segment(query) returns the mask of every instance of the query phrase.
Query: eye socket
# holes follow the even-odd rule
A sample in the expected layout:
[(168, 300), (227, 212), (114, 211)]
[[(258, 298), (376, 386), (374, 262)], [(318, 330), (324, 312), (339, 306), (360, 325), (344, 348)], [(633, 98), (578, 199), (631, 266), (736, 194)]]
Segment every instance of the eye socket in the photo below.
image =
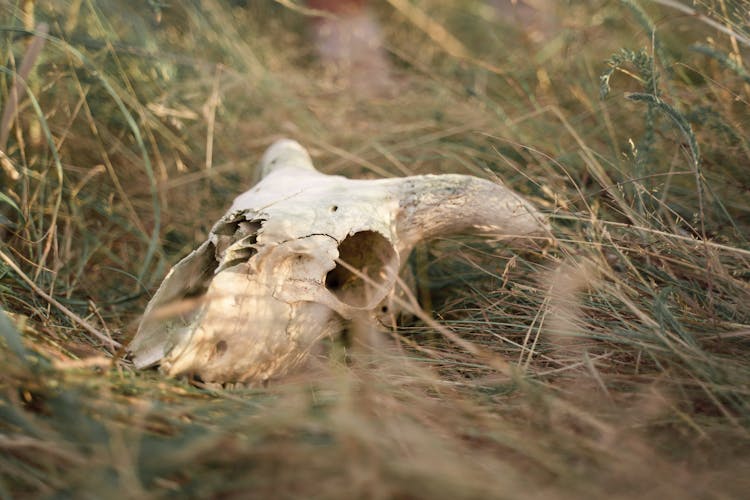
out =
[[(374, 231), (362, 231), (353, 234), (344, 239), (338, 246), (339, 260), (348, 265), (348, 267), (338, 261), (335, 268), (328, 272), (325, 281), (325, 285), (338, 299), (347, 304), (356, 307), (364, 307), (376, 300), (380, 300), (388, 291), (385, 287), (393, 277), (398, 267), (398, 258), (392, 244), (383, 236), (379, 233)], [(353, 268), (356, 273), (349, 268)]]

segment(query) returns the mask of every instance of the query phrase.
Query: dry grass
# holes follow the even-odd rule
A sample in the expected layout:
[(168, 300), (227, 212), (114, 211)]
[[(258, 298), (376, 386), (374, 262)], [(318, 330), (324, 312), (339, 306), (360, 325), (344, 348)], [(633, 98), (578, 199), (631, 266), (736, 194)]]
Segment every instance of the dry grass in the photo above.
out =
[[(0, 265), (0, 496), (140, 497), (495, 498), (741, 498), (747, 493), (750, 462), (750, 206), (747, 202), (750, 123), (746, 1), (703, 0), (690, 5), (701, 14), (687, 17), (672, 1), (552, 3), (524, 29), (488, 8), (489, 2), (393, 1), (374, 4), (384, 30), (395, 92), (360, 96), (320, 65), (306, 36), (310, 13), (291, 2), (134, 2), (74, 0), (47, 2), (28, 0), (0, 5), (1, 104)], [(418, 295), (426, 311), (391, 332), (372, 332), (363, 324), (352, 345), (303, 374), (264, 389), (212, 389), (133, 370), (117, 348), (128, 340), (148, 297), (170, 265), (195, 246), (237, 193), (247, 188), (261, 150), (282, 134), (308, 145), (322, 171), (364, 176), (453, 171), (503, 179), (551, 214), (557, 242), (543, 249), (516, 252), (497, 243), (468, 239), (441, 240), (419, 248), (410, 262), (418, 277)]]

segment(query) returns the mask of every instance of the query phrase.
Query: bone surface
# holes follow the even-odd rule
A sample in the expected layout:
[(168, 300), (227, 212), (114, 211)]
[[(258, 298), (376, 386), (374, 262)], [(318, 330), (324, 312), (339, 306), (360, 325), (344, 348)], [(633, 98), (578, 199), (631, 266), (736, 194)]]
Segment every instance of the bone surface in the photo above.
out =
[(467, 175), (430, 175), (371, 180), (357, 180), (317, 172), (307, 151), (295, 141), (281, 139), (267, 149), (258, 168), (260, 180), (254, 187), (236, 198), (228, 212), (214, 225), (206, 241), (172, 268), (149, 303), (129, 350), (137, 368), (156, 366), (170, 376), (192, 375), (206, 382), (239, 383), (261, 383), (280, 376), (301, 365), (322, 338), (338, 333), (346, 321), (363, 314), (375, 314), (394, 292), (398, 271), (416, 243), (431, 238), (459, 233), (479, 233), (512, 240), (547, 234), (547, 220), (524, 198), (501, 184)]

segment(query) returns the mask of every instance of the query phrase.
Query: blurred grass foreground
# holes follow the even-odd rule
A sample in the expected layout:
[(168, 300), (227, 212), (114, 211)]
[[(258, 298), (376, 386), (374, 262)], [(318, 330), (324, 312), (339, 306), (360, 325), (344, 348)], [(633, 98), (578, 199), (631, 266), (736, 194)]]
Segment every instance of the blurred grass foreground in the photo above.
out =
[[(0, 3), (0, 360), (0, 498), (746, 498), (750, 489), (750, 95), (750, 3), (745, 0), (525, 0), (389, 0), (343, 8), (326, 1), (157, 0), (11, 0)], [(517, 251), (497, 242), (468, 238), (438, 240), (418, 248), (411, 260), (422, 312), (391, 330), (360, 327), (368, 341), (337, 341), (318, 367), (262, 388), (216, 387), (134, 370), (122, 353), (145, 305), (170, 266), (196, 246), (233, 199), (252, 183), (253, 167), (265, 147), (283, 135), (307, 145), (321, 171), (365, 178), (451, 171), (501, 179), (549, 213), (556, 240), (543, 248)]]

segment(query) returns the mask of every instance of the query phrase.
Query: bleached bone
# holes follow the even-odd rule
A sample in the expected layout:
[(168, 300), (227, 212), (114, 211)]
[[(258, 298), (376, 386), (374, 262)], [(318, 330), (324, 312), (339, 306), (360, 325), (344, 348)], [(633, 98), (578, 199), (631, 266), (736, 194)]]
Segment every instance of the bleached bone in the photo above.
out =
[(502, 185), (467, 175), (430, 175), (374, 180), (356, 180), (318, 173), (305, 149), (295, 141), (283, 139), (272, 145), (264, 154), (259, 169), (261, 180), (253, 188), (237, 197), (228, 212), (213, 227), (206, 242), (172, 268), (151, 300), (129, 349), (138, 369), (158, 365), (168, 376), (195, 375), (207, 382), (262, 382), (285, 373), (303, 361), (318, 339), (339, 332), (343, 322), (363, 313), (375, 314), (394, 291), (398, 269), (418, 241), (453, 233), (472, 232), (512, 239), (544, 234), (548, 229), (546, 219), (524, 198)]

